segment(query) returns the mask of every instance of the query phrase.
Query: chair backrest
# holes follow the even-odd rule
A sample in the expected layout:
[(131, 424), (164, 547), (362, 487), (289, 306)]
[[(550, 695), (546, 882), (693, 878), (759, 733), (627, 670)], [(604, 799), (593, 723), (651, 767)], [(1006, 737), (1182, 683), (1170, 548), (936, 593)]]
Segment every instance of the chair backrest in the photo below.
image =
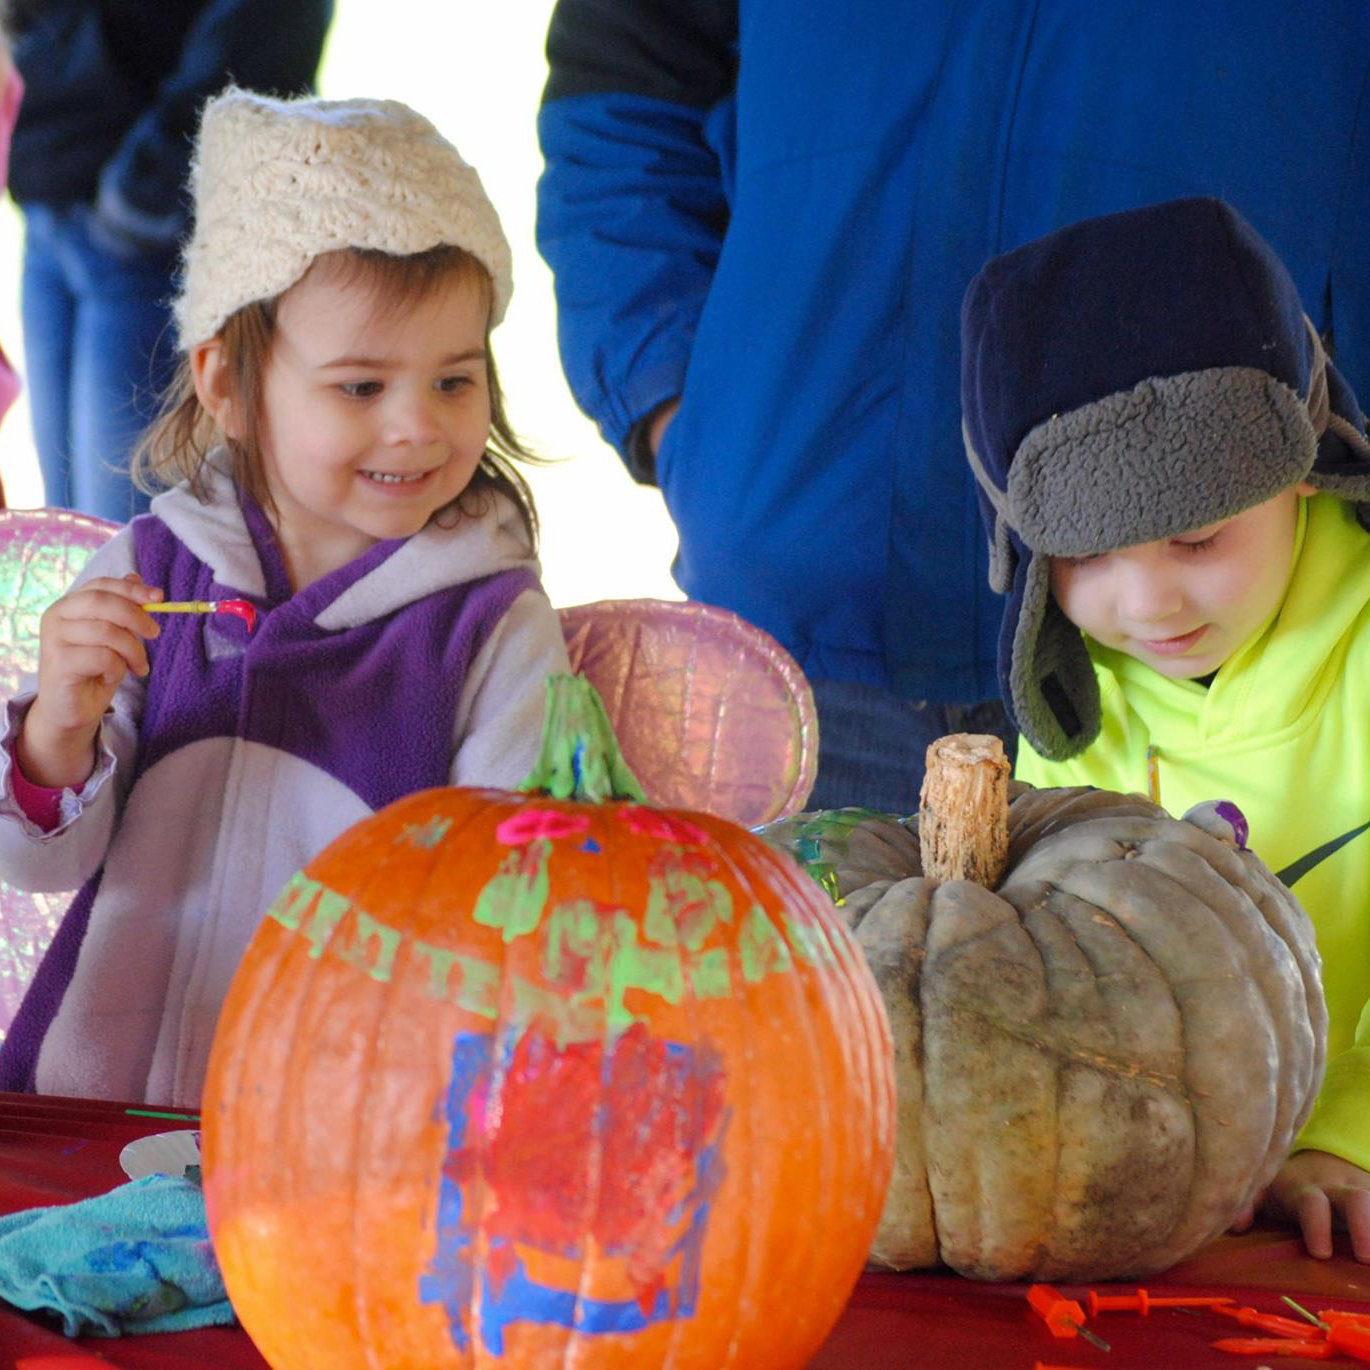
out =
[[(0, 701), (16, 693), (23, 677), (36, 670), (40, 618), (44, 610), (63, 593), (91, 555), (120, 525), (69, 511), (53, 509), (19, 510), (0, 509)], [(70, 901), (70, 894), (36, 894), (17, 890), (0, 879), (0, 1038), (5, 1033), (27, 986)]]
[[(591, 680), (603, 698), (626, 759), (651, 799), (666, 806), (709, 811), (749, 827), (799, 811), (813, 784), (817, 754), (817, 724), (811, 692), (799, 666), (773, 638), (728, 611), (696, 603), (642, 599), (595, 602), (559, 611), (573, 668)], [(115, 532), (119, 525), (66, 510), (0, 510), (0, 700), (16, 693), (23, 676), (36, 670), (39, 620), (46, 607), (64, 592), (91, 554)], [(0, 1039), (4, 1037), (26, 987), (70, 900), (70, 894), (31, 894), (0, 881)]]
[(699, 603), (642, 599), (603, 601), (560, 610), (572, 669), (588, 677), (601, 695), (627, 761), (654, 803), (715, 813), (748, 828), (800, 811), (814, 783), (817, 760), (817, 722), (811, 690), (797, 663), (772, 637), (729, 611)]
[(91, 555), (118, 530), (118, 524), (66, 510), (52, 509), (0, 509), (0, 698), (8, 698), (17, 691), (22, 676), (36, 670), (39, 620), (45, 609), (63, 593)]

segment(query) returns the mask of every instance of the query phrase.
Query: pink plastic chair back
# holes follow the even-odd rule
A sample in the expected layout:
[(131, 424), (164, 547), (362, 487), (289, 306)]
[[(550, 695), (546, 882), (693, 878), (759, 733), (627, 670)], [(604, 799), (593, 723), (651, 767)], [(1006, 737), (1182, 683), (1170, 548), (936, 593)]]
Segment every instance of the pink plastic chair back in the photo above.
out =
[(729, 611), (699, 603), (644, 599), (604, 601), (560, 610), (573, 670), (585, 675), (600, 692), (626, 758), (651, 800), (674, 807), (708, 811), (749, 828), (800, 811), (812, 787), (817, 765), (817, 722), (811, 690), (797, 663), (772, 637)]
[[(118, 524), (64, 510), (41, 509), (33, 510), (0, 510), (0, 698), (8, 699), (18, 691), (22, 678), (37, 667), (39, 619), (50, 603), (63, 594), (92, 553), (118, 529)], [(71, 898), (71, 893), (37, 894), (18, 891), (0, 879), (0, 1038), (7, 1030), (28, 983)]]

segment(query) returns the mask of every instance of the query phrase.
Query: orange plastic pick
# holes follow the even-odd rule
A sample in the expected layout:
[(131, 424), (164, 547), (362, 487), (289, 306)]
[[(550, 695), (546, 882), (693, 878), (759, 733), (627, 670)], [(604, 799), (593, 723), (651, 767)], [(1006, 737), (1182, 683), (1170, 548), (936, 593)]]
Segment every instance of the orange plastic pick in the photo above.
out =
[(1353, 1317), (1327, 1319), (1330, 1323), (1330, 1328), (1326, 1335), (1328, 1344), (1337, 1350), (1350, 1355), (1360, 1361), (1370, 1362), (1370, 1323), (1360, 1321)]
[(1318, 1310), (1317, 1316), (1326, 1323), (1330, 1325), (1337, 1322), (1346, 1322), (1364, 1326), (1370, 1326), (1370, 1310), (1363, 1311), (1331, 1310)]
[(1276, 1314), (1262, 1313), (1252, 1307), (1243, 1306), (1239, 1308), (1214, 1307), (1212, 1312), (1232, 1318), (1241, 1324), (1294, 1339), (1317, 1339), (1314, 1335), (1316, 1331), (1310, 1324)]
[(1101, 1311), (1124, 1310), (1134, 1310), (1146, 1317), (1151, 1307), (1214, 1307), (1235, 1302), (1231, 1297), (1151, 1297), (1146, 1289), (1138, 1287), (1132, 1295), (1100, 1295), (1095, 1289), (1089, 1289), (1086, 1294), (1087, 1307), (1090, 1316), (1095, 1316)]
[(1084, 1311), (1078, 1302), (1068, 1299), (1052, 1286), (1044, 1284), (1034, 1284), (1029, 1287), (1027, 1298), (1030, 1305), (1043, 1319), (1052, 1335), (1058, 1338), (1070, 1338), (1079, 1335), (1105, 1351), (1112, 1349), (1108, 1345), (1083, 1326), (1085, 1316)]
[(1328, 1342), (1265, 1338), (1226, 1338), (1211, 1343), (1214, 1349), (1236, 1354), (1295, 1357), (1320, 1360), (1328, 1359), (1337, 1354), (1337, 1350)]

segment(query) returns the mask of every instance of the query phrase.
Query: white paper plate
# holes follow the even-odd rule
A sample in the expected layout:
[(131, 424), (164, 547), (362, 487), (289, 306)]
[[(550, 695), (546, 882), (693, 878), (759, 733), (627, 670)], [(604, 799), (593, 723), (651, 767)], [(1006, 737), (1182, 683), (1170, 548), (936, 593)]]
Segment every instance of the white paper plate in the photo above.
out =
[(140, 1138), (126, 1145), (122, 1150), (119, 1158), (122, 1168), (131, 1179), (138, 1179), (151, 1174), (160, 1173), (179, 1177), (183, 1175), (186, 1167), (200, 1164), (199, 1130), (180, 1130)]

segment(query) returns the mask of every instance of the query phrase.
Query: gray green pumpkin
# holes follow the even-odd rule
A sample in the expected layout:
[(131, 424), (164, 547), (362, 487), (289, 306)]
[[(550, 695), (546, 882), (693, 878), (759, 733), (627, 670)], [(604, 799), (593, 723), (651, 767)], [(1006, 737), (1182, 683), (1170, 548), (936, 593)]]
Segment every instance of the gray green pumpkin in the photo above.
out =
[(1142, 1276), (1166, 1269), (1221, 1232), (1271, 1179), (1312, 1107), (1324, 1063), (1326, 1017), (1312, 927), (1298, 902), (1211, 808), (1179, 821), (1142, 797), (1085, 789), (1037, 790), (1009, 783), (1006, 868), (996, 887), (923, 877), (917, 821), (857, 809), (801, 814), (761, 830), (766, 840), (797, 857), (843, 911), (880, 985), (895, 1042), (898, 1104), (896, 1166), (870, 1261), (899, 1270), (944, 1263), (973, 1278), (1082, 1280)]

